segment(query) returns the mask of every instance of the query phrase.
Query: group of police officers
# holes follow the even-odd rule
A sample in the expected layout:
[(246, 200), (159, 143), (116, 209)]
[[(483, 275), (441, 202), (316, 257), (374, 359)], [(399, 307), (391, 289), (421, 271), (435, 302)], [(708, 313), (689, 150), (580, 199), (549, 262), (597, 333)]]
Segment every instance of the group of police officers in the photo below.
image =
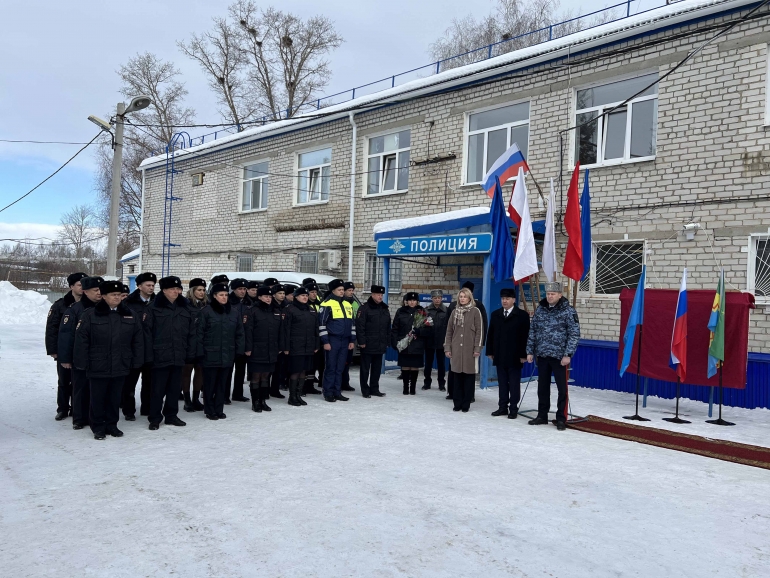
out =
[[(136, 276), (137, 289), (132, 292), (122, 283), (74, 272), (67, 279), (71, 291), (52, 305), (48, 315), (45, 340), (47, 353), (57, 361), (58, 384), (56, 421), (72, 416), (73, 430), (89, 425), (96, 440), (124, 435), (117, 426), (121, 409), (127, 422), (136, 420), (136, 387), (141, 377), (140, 415), (148, 417), (150, 431), (162, 425), (186, 426), (178, 416), (180, 398), (187, 412), (203, 411), (208, 420), (225, 419), (224, 405), (251, 401), (253, 412), (272, 411), (266, 402), (270, 397), (285, 398), (281, 391), (288, 391), (289, 405), (307, 405), (302, 396), (321, 393), (326, 402), (349, 401), (342, 391), (356, 391), (350, 384), (349, 370), (357, 341), (361, 356), (360, 386), (363, 398), (386, 396), (379, 386), (383, 355), (397, 341), (383, 286), (372, 285), (368, 300), (359, 306), (353, 282), (334, 279), (322, 299), (315, 280), (307, 277), (300, 286), (282, 285), (272, 277), (261, 283), (217, 275), (208, 283), (199, 277), (191, 280), (185, 297), (180, 277), (168, 276), (160, 279), (148, 272)], [(548, 284), (547, 294), (530, 323), (529, 315), (515, 307), (515, 294), (509, 288), (501, 291), (501, 308), (493, 312), (489, 325), (485, 309), (482, 313), (488, 354), (499, 371), (499, 409), (491, 415), (517, 416), (522, 364), (536, 358), (539, 371), (539, 415), (530, 424), (548, 423), (551, 374), (558, 385), (557, 426), (562, 429), (567, 416), (566, 367), (576, 348), (579, 335), (578, 316), (561, 293), (560, 284)], [(439, 390), (445, 390), (444, 334), (455, 303), (446, 308), (441, 290), (435, 290), (426, 313), (433, 321), (425, 349), (424, 389), (430, 389), (432, 364), (437, 361)], [(243, 381), (249, 382), (251, 398), (244, 396)], [(451, 374), (447, 399), (452, 399)], [(315, 389), (316, 378), (323, 391)]]

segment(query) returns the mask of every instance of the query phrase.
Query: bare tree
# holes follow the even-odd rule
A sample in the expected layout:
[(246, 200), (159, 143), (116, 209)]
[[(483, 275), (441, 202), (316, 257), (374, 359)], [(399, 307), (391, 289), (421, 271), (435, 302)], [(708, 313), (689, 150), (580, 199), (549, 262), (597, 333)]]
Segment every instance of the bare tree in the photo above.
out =
[(499, 0), (493, 13), (478, 19), (472, 14), (460, 19), (454, 19), (441, 38), (437, 39), (431, 46), (431, 54), (434, 59), (442, 61), (441, 70), (454, 68), (483, 60), (489, 57), (488, 45), (493, 44), (492, 55), (496, 56), (549, 40), (549, 33), (557, 38), (612, 19), (614, 14), (610, 11), (589, 19), (579, 19), (556, 26), (549, 32), (548, 27), (552, 24), (574, 18), (571, 12), (558, 13), (559, 4), (558, 0)]
[(215, 91), (223, 108), (222, 114), (227, 121), (240, 124), (257, 116), (265, 116), (272, 120), (294, 116), (301, 107), (318, 97), (318, 92), (327, 86), (331, 73), (329, 63), (324, 57), (343, 42), (332, 21), (320, 15), (304, 20), (293, 14), (272, 8), (261, 9), (251, 0), (238, 0), (228, 8), (228, 18), (214, 18), (214, 29), (201, 35), (194, 35), (190, 42), (178, 44), (184, 53), (198, 62), (209, 77), (209, 84)]
[(58, 234), (58, 239), (73, 246), (76, 258), (82, 257), (93, 242), (104, 236), (103, 230), (99, 229), (97, 215), (93, 207), (86, 205), (78, 205), (69, 211), (63, 214), (60, 220), (61, 229)]

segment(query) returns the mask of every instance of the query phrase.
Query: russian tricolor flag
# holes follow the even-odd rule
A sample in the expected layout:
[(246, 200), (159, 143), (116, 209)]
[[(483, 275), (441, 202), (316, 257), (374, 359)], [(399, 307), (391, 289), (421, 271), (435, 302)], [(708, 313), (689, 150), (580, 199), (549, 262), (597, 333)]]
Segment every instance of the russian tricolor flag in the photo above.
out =
[(503, 184), (518, 174), (520, 166), (528, 173), (529, 169), (524, 157), (516, 143), (514, 143), (494, 163), (484, 177), (482, 185), (488, 196), (492, 199), (495, 189), (495, 177), (499, 178), (499, 183)]
[(677, 375), (683, 383), (686, 378), (686, 360), (687, 338), (687, 292), (686, 288), (687, 268), (685, 268), (683, 274), (681, 285), (679, 292), (672, 336), (669, 366), (676, 371)]

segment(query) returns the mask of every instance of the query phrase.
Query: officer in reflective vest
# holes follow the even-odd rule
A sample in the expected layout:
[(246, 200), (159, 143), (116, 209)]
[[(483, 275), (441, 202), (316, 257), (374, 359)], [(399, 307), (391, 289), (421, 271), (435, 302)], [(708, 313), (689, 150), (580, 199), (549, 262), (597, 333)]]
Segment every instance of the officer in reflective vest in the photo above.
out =
[(339, 279), (333, 279), (329, 284), (329, 293), (326, 300), (322, 302), (318, 316), (319, 328), (319, 334), (322, 341), (326, 360), (323, 381), (323, 389), (324, 399), (329, 402), (340, 401), (348, 401), (347, 397), (342, 396), (341, 388), (342, 382), (342, 375), (347, 359), (348, 351), (353, 349), (356, 338), (353, 309), (351, 304), (344, 300), (344, 282)]

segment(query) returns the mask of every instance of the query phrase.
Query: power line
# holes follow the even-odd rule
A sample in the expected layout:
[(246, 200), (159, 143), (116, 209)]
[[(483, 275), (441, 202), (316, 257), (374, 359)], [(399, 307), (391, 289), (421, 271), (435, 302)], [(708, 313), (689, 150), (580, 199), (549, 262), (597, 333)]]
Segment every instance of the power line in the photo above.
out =
[[(83, 145), (92, 144), (89, 142), (81, 142), (59, 141), (48, 141), (26, 140), (0, 139), (0, 142), (11, 143), (39, 144), (48, 144), (71, 145)], [(106, 143), (96, 143), (99, 144), (110, 144), (105, 142)]]
[(64, 163), (51, 174), (26, 193), (1, 209), (0, 208), (0, 213), (17, 203), (29, 195), (54, 176), (70, 163), (75, 158), (96, 140), (102, 133), (101, 131), (95, 135), (95, 136)]

